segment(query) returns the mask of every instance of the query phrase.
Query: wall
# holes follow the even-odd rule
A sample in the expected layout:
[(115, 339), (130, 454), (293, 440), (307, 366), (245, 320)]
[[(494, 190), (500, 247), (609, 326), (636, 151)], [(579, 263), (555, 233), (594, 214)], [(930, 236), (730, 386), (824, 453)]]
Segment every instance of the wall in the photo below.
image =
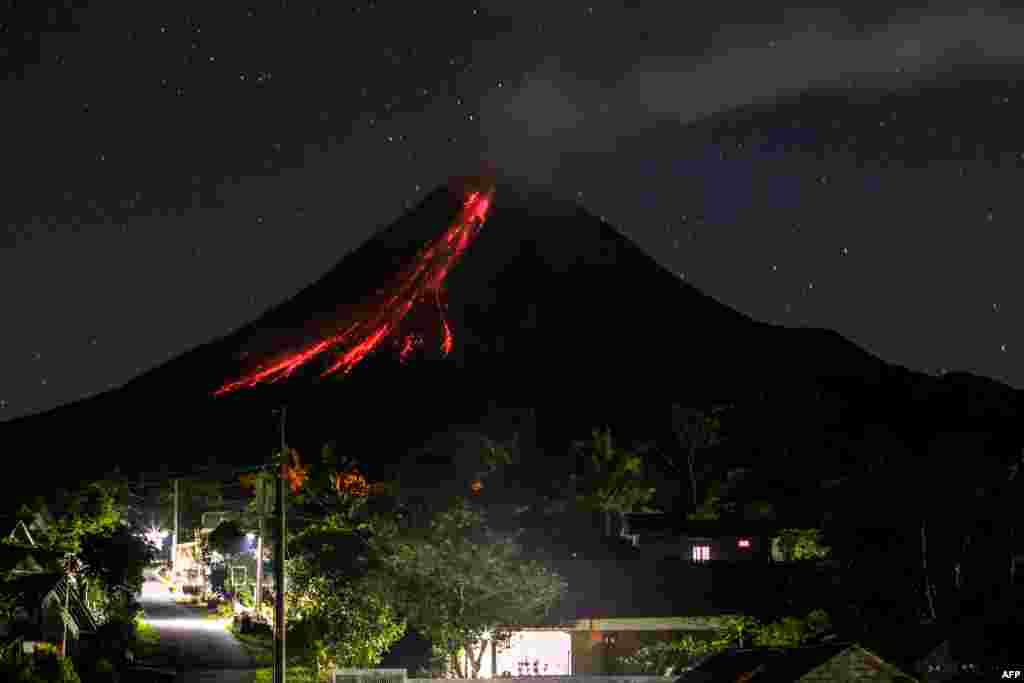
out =
[[(505, 683), (666, 683), (676, 680), (672, 677), (646, 676), (597, 676), (575, 675), (573, 676), (555, 676), (521, 677), (504, 678), (499, 679)], [(438, 683), (443, 680), (447, 683), (479, 683), (479, 679), (441, 679), (419, 678), (406, 678), (407, 683)]]
[[(685, 558), (692, 558), (691, 549), (693, 545), (705, 544), (711, 546), (711, 560), (730, 561), (745, 561), (756, 560), (767, 563), (770, 559), (770, 542), (766, 539), (756, 536), (722, 536), (717, 538), (702, 540), (697, 538), (691, 539), (685, 539)], [(750, 540), (750, 548), (739, 548), (738, 543), (741, 538)]]
[[(647, 631), (625, 630), (623, 631), (571, 631), (573, 654), (573, 674), (577, 676), (594, 675), (602, 676), (602, 680), (611, 675), (635, 675), (614, 660), (635, 654), (641, 648), (656, 642), (666, 642), (687, 634), (699, 639), (709, 639), (713, 631)], [(615, 641), (609, 653), (604, 642), (604, 635), (615, 635)]]
[[(711, 538), (691, 537), (645, 537), (641, 534), (637, 548), (643, 554), (649, 557), (659, 557), (663, 558), (676, 557), (685, 560), (692, 559), (692, 546), (697, 545), (709, 545), (711, 549), (711, 560), (742, 561), (754, 560), (766, 563), (771, 561), (771, 538), (756, 536), (724, 536)], [(752, 541), (749, 549), (738, 548), (738, 541), (741, 537)]]

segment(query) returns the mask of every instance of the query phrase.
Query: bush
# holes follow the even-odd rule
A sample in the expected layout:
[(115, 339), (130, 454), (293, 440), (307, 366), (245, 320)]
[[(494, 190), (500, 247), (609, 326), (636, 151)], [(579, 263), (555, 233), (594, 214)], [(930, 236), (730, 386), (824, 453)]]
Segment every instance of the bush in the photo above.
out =
[(87, 678), (83, 683), (119, 683), (120, 679), (119, 673), (109, 659), (101, 658), (95, 662), (90, 673)]
[(273, 637), (273, 630), (272, 625), (262, 620), (254, 620), (250, 626), (250, 632), (252, 635), (271, 638)]
[(70, 658), (60, 657), (54, 653), (50, 652), (37, 658), (35, 662), (35, 676), (37, 680), (49, 683), (82, 683)]
[(42, 648), (37, 655), (25, 655), (20, 651), (21, 641), (15, 641), (16, 648), (6, 648), (0, 661), (0, 680), (16, 683), (82, 683), (70, 658), (58, 657), (54, 650)]
[(112, 619), (100, 626), (97, 632), (98, 655), (102, 658), (122, 665), (126, 660), (126, 653), (134, 644), (137, 637), (136, 620), (126, 621), (118, 619)]

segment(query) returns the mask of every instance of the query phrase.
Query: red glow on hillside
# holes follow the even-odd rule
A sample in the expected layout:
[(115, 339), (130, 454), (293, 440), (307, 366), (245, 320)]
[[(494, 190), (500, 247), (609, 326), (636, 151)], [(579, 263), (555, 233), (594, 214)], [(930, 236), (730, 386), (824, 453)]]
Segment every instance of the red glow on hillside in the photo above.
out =
[[(417, 305), (428, 305), (432, 299), (440, 316), (441, 351), (447, 356), (452, 350), (453, 336), (445, 314), (442, 288), (445, 278), (476, 236), (486, 220), (494, 192), (494, 184), (486, 184), (480, 189), (466, 189), (463, 204), (453, 223), (436, 239), (426, 244), (411, 262), (401, 269), (389, 284), (346, 319), (337, 321), (336, 326), (319, 340), (299, 349), (287, 352), (233, 381), (226, 383), (214, 392), (215, 396), (288, 378), (299, 368), (329, 352), (333, 356), (321, 377), (336, 373), (347, 374), (382, 343), (393, 332), (398, 332), (402, 322)], [(401, 342), (400, 358), (403, 362), (424, 341), (417, 335), (407, 335)]]

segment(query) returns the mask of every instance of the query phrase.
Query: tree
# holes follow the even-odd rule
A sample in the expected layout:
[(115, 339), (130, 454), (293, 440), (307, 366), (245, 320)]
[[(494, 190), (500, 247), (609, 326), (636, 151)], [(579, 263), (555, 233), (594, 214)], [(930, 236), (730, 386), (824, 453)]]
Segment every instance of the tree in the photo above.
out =
[(797, 647), (804, 644), (828, 630), (832, 624), (827, 611), (820, 609), (816, 609), (801, 617), (787, 616), (777, 621), (758, 627), (752, 643), (756, 646), (786, 648)]
[(155, 558), (156, 550), (141, 537), (140, 530), (125, 522), (123, 515), (126, 505), (124, 501), (125, 487), (121, 481), (97, 480), (85, 483), (78, 489), (57, 491), (57, 502), (52, 509), (53, 523), (34, 540), (44, 548), (60, 550), (77, 557), (82, 562), (82, 569), (77, 578), (82, 583), (83, 593), (91, 607), (103, 609), (109, 616), (130, 609), (134, 594), (141, 589), (143, 569)]
[[(483, 513), (473, 509), (466, 499), (457, 499), (450, 508), (435, 515), (428, 530), (416, 529), (385, 540), (380, 556), (387, 580), (401, 613), (413, 627), (430, 640), (438, 654), (443, 654), (458, 677), (477, 677), (486, 645), (503, 636), (501, 627), (532, 623), (543, 616), (564, 594), (567, 585), (559, 576), (538, 562), (525, 560), (513, 536), (496, 534), (487, 527)], [(460, 652), (469, 658), (470, 670), (465, 672), (459, 659)]]
[[(216, 509), (224, 504), (223, 485), (220, 481), (194, 479), (179, 479), (178, 484), (178, 527), (181, 531), (177, 542), (186, 542), (190, 531), (200, 526), (202, 513), (212, 508)], [(168, 479), (165, 486), (161, 489), (158, 498), (158, 528), (167, 529), (174, 529), (174, 496), (173, 479)]]
[(384, 653), (405, 634), (406, 623), (396, 612), (384, 581), (369, 569), (369, 547), (365, 539), (368, 529), (366, 524), (352, 524), (338, 515), (330, 515), (320, 523), (308, 527), (292, 539), (287, 567), (289, 585), (286, 597), (297, 627), (311, 634), (310, 641), (318, 655), (317, 667), (332, 666), (366, 668), (378, 665)]
[(648, 447), (642, 447), (631, 452), (614, 447), (610, 429), (604, 431), (594, 430), (590, 441), (576, 441), (571, 448), (578, 454), (588, 454), (591, 467), (582, 478), (573, 477), (576, 503), (584, 509), (602, 511), (605, 521), (605, 535), (611, 535), (611, 521), (613, 513), (648, 512), (656, 511), (648, 505), (656, 496), (656, 488), (643, 479), (643, 459), (641, 453)]
[(83, 536), (111, 531), (122, 525), (122, 517), (117, 505), (117, 496), (120, 487), (117, 483), (99, 480), (83, 484), (81, 488), (71, 491), (63, 490), (58, 492), (58, 504), (54, 506), (52, 515), (54, 522), (38, 541), (42, 545), (59, 548), (73, 553), (78, 551)]
[[(734, 468), (727, 473), (725, 479), (715, 478), (707, 486), (704, 500), (693, 512), (688, 514), (687, 518), (691, 520), (718, 520), (723, 513), (733, 514), (740, 501), (739, 488), (749, 478), (750, 470), (743, 468)], [(757, 500), (744, 507), (744, 513), (768, 515), (774, 514), (771, 504), (762, 500)]]
[(376, 569), (379, 565), (369, 540), (372, 536), (393, 534), (397, 527), (387, 510), (380, 512), (375, 499), (384, 497), (390, 487), (366, 479), (354, 461), (338, 454), (332, 443), (322, 449), (321, 463), (304, 471), (304, 485), (294, 497), (296, 508), (293, 517), (308, 523), (289, 539), (286, 565), (288, 580), (286, 596), (289, 614), (294, 617), (293, 628), (304, 632), (316, 655), (316, 667), (334, 666), (362, 668), (377, 666), (385, 652), (405, 633), (406, 623), (396, 612), (385, 581)]
[(708, 412), (672, 404), (672, 421), (673, 429), (681, 446), (686, 453), (689, 478), (691, 486), (692, 504), (695, 512), (699, 506), (698, 481), (696, 470), (696, 460), (698, 451), (719, 445), (722, 440), (720, 415), (731, 406), (715, 406)]
[(821, 532), (817, 529), (807, 529), (787, 528), (779, 531), (777, 544), (784, 561), (794, 561), (824, 559), (830, 555), (831, 548), (822, 544)]
[(222, 521), (209, 535), (208, 540), (211, 550), (227, 557), (238, 554), (245, 551), (247, 539), (237, 522), (232, 520)]
[(81, 549), (79, 556), (82, 562), (82, 576), (93, 580), (103, 587), (106, 597), (106, 611), (109, 616), (128, 617), (134, 603), (134, 596), (141, 590), (144, 579), (144, 570), (156, 559), (156, 549), (150, 544), (133, 528), (124, 524), (120, 524), (111, 529), (105, 529), (85, 535), (81, 540)]

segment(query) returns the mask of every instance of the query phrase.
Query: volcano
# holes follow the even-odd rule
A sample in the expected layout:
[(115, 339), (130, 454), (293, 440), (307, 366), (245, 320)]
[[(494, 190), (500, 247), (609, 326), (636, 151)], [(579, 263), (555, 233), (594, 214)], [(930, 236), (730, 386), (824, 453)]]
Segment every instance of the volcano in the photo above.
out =
[[(964, 405), (976, 396), (997, 397), (1002, 424), (1019, 416), (1020, 392), (998, 393), (982, 380), (952, 383), (883, 362), (831, 330), (785, 328), (756, 321), (725, 306), (665, 269), (611, 226), (578, 207), (534, 188), (473, 178), (450, 182), (347, 256), (317, 282), (236, 332), (197, 348), (107, 393), (45, 413), (0, 424), (4, 444), (52, 490), (55, 461), (66, 463), (58, 475), (70, 481), (99, 474), (117, 465), (125, 473), (157, 470), (164, 462), (177, 469), (204, 463), (247, 464), (264, 462), (279, 442), (273, 409), (289, 405), (289, 442), (314, 452), (328, 439), (372, 467), (398, 464), (404, 453), (447, 426), (480, 421), (494, 404), (530, 409), (538, 452), (557, 458), (570, 440), (584, 438), (595, 426), (610, 425), (626, 438), (659, 439), (665, 435), (670, 403), (698, 406), (760, 399), (781, 406), (817, 405), (826, 394), (841, 396), (849, 418), (886, 423), (899, 414), (904, 428), (927, 433), (935, 419), (967, 420)], [(255, 377), (295, 354), (334, 338), (334, 355)], [(357, 334), (337, 341), (358, 323)], [(331, 372), (345, 358), (344, 372)], [(977, 418), (992, 421), (992, 411)]]

